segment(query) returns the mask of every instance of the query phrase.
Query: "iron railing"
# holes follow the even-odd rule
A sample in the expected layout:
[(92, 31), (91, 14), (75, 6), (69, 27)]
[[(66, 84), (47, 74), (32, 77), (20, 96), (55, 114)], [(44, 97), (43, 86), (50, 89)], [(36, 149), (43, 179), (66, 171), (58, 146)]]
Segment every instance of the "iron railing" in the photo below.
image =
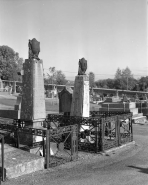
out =
[(78, 149), (81, 150), (85, 151), (94, 152), (96, 153), (102, 151), (107, 150), (111, 148), (119, 146), (125, 143), (133, 141), (132, 122), (132, 113), (126, 112), (128, 113), (122, 112), (100, 112), (95, 111), (91, 112), (91, 116), (88, 118), (69, 116), (60, 115), (48, 114), (47, 120), (48, 120), (49, 125), (59, 125), (78, 124)]

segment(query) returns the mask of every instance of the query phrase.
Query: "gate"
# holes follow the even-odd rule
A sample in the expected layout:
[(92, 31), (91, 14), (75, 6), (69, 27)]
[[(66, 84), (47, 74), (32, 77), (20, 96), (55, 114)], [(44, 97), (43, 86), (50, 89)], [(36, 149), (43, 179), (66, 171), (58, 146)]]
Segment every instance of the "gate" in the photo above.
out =
[(101, 120), (97, 118), (83, 118), (82, 117), (81, 122), (79, 125), (79, 130), (78, 145), (78, 149), (81, 151), (93, 152), (98, 153), (101, 149)]
[[(0, 122), (0, 130), (6, 131), (11, 133), (15, 133), (16, 141), (16, 147), (19, 148), (19, 135), (20, 133), (34, 135), (39, 136), (43, 138), (43, 141), (38, 143), (33, 143), (33, 146), (41, 146), (43, 149), (43, 157), (45, 157), (45, 164), (46, 168), (58, 165), (59, 164), (63, 163), (77, 159), (78, 153), (78, 149), (77, 151), (78, 146), (77, 141), (78, 136), (77, 131), (77, 125), (71, 125), (59, 127), (61, 126), (57, 125), (56, 127), (46, 120), (42, 123), (44, 127), (43, 129), (40, 129), (28, 127), (25, 126), (25, 121), (23, 120), (14, 120), (13, 124), (9, 124), (2, 122)], [(66, 145), (68, 145), (70, 149), (66, 150), (66, 149)], [(52, 151), (52, 150), (56, 149), (57, 151), (56, 152)], [(54, 146), (52, 148), (51, 144), (52, 145)]]
[(117, 116), (112, 116), (110, 117), (102, 118), (102, 151), (107, 150), (111, 148), (119, 146), (118, 145), (118, 137), (117, 122)]
[(121, 145), (126, 143), (131, 142), (133, 141), (133, 137), (132, 122), (132, 118), (131, 114), (127, 114), (125, 115), (119, 115), (118, 117), (119, 133), (120, 133), (119, 137), (120, 135), (119, 140), (119, 145)]
[(47, 155), (45, 156), (46, 158), (46, 168), (56, 166), (60, 164), (75, 160), (78, 158), (78, 130), (77, 125), (67, 125), (59, 127), (60, 124), (57, 122), (50, 122), (48, 119), (44, 121), (44, 127), (47, 128), (46, 135), (46, 151)]
[(102, 118), (102, 151), (107, 150), (111, 148), (119, 146), (129, 142), (133, 141), (133, 137), (132, 122), (132, 113), (128, 113), (126, 114), (122, 114), (114, 116), (106, 117), (107, 118)]

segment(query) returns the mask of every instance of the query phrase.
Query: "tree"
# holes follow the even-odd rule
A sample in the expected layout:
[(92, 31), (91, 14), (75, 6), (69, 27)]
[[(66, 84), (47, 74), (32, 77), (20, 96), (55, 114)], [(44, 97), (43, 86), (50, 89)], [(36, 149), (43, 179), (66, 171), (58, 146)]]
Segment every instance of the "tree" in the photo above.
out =
[(115, 79), (119, 79), (122, 78), (122, 72), (120, 68), (118, 68), (115, 75)]
[(140, 92), (141, 91), (146, 91), (148, 87), (148, 76), (144, 77), (142, 77), (139, 79), (137, 84), (138, 84)]
[(63, 74), (61, 70), (57, 70), (56, 73), (56, 84), (59, 85), (65, 85), (67, 82), (65, 75)]
[(130, 69), (127, 67), (126, 68), (122, 70), (122, 78), (128, 78), (126, 77), (130, 78), (133, 78), (133, 74), (132, 74)]
[(56, 70), (56, 68), (54, 67), (50, 67), (49, 69), (49, 73), (47, 73), (47, 77), (44, 78), (44, 82), (47, 84), (51, 84), (64, 85), (67, 83), (66, 77), (65, 76), (61, 70)]
[(118, 68), (115, 75), (115, 85), (116, 89), (131, 90), (135, 87), (136, 83), (135, 79), (134, 79), (130, 69), (127, 67), (126, 68), (122, 70)]
[(89, 75), (89, 84), (91, 88), (95, 86), (95, 74), (92, 72), (90, 72)]
[(18, 70), (21, 70), (22, 66), (23, 59), (19, 58), (19, 54), (17, 53), (11, 48), (7, 46), (0, 46), (0, 77), (4, 80), (18, 80), (20, 78), (17, 74)]
[(110, 89), (114, 89), (115, 87), (114, 86), (115, 80), (113, 79), (106, 79), (107, 87)]
[(95, 82), (96, 86), (99, 88), (108, 88), (107, 85), (107, 81), (105, 80), (99, 80)]

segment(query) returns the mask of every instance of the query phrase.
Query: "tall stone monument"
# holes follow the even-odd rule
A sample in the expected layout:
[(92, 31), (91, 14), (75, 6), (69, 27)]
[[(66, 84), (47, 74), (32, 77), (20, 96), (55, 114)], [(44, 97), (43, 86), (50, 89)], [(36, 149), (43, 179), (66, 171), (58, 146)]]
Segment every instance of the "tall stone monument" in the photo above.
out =
[(21, 119), (25, 121), (30, 125), (27, 126), (36, 127), (40, 127), (41, 125), (41, 121), (43, 121), (46, 117), (45, 102), (44, 89), (43, 70), (43, 61), (38, 58), (38, 57), (40, 50), (40, 44), (35, 38), (31, 40), (29, 40), (29, 59), (26, 59), (23, 65), (23, 71), (22, 82), (23, 84), (22, 89), (22, 93), (21, 112), (20, 119)]
[(21, 119), (28, 121), (38, 122), (39, 121), (45, 119), (46, 115), (45, 106), (44, 85), (43, 74), (43, 61), (38, 58), (38, 55), (40, 51), (40, 44), (35, 38), (31, 40), (29, 40), (29, 59), (26, 59), (24, 64), (23, 65), (24, 74), (23, 74), (22, 78), (23, 86), (22, 95), (21, 114)]
[(78, 116), (85, 117), (89, 117), (90, 108), (89, 105), (89, 76), (85, 74), (85, 73), (87, 69), (87, 60), (86, 60), (83, 58), (79, 60), (79, 65), (78, 74), (75, 78), (75, 82), (74, 87), (73, 96), (71, 108), (71, 116)]

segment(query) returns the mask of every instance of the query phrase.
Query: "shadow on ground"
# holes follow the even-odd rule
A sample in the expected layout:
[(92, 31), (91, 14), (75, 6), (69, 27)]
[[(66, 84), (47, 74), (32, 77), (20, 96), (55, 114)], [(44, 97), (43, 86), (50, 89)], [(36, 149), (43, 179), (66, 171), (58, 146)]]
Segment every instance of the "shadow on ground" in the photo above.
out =
[(133, 166), (127, 166), (130, 168), (138, 169), (139, 171), (139, 172), (143, 173), (148, 174), (148, 168), (145, 168)]

